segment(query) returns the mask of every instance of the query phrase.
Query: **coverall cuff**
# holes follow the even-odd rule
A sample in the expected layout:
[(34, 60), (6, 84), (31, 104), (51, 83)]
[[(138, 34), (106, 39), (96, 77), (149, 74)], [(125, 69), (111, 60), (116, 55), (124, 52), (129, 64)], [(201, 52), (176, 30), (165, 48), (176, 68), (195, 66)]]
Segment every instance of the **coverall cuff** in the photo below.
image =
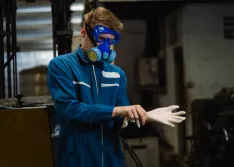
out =
[(110, 106), (98, 104), (97, 105), (99, 109), (99, 112), (97, 113), (96, 118), (99, 118), (101, 120), (111, 120), (112, 116), (112, 113), (114, 109), (114, 106)]

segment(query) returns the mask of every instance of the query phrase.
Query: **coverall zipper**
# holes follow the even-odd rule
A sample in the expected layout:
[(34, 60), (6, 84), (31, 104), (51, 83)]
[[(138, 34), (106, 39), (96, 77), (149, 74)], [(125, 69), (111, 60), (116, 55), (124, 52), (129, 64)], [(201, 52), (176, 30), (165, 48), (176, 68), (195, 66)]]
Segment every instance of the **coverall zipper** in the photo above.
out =
[[(93, 69), (93, 72), (95, 80), (96, 87), (97, 95), (99, 94), (97, 80), (96, 78), (95, 67), (96, 66), (92, 65)], [(101, 123), (101, 140), (102, 150), (103, 148), (103, 126)], [(103, 149), (102, 152), (102, 167), (104, 166), (103, 161)]]

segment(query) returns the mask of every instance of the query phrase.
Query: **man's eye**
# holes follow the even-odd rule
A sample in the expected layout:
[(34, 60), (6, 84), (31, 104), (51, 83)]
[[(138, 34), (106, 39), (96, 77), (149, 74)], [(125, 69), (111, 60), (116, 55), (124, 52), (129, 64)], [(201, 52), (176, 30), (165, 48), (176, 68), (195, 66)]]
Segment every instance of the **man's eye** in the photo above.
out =
[(98, 37), (98, 39), (102, 41), (106, 39), (103, 37)]

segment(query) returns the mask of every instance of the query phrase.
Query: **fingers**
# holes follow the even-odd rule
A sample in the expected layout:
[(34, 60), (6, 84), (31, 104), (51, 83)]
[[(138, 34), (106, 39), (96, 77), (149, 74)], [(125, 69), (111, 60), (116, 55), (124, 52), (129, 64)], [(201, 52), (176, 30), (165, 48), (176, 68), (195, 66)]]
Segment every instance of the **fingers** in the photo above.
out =
[(130, 119), (131, 120), (135, 120), (136, 123), (139, 128), (141, 124), (142, 125), (145, 125), (146, 119), (147, 118), (146, 111), (139, 105), (135, 105), (133, 106), (129, 106), (125, 109), (127, 110), (126, 117), (127, 115)]
[(182, 120), (183, 122), (186, 118), (187, 117), (177, 116), (172, 116), (173, 119)]
[(133, 109), (132, 107), (128, 109), (127, 112), (127, 116), (131, 119), (135, 119), (134, 112), (135, 114), (134, 107)]
[(133, 116), (134, 114), (134, 119), (137, 120), (139, 119), (138, 113), (136, 108), (134, 106), (132, 109)]
[(139, 117), (137, 109), (133, 106), (130, 106), (129, 110), (127, 116), (128, 114), (128, 116), (131, 120), (131, 122), (139, 120)]
[(169, 122), (163, 122), (164, 124), (170, 126), (171, 127), (175, 127), (175, 125)]
[(173, 116), (170, 118), (168, 118), (168, 121), (172, 123), (180, 123), (186, 119), (185, 117), (177, 116)]
[(171, 113), (175, 116), (183, 115), (187, 113), (184, 111), (179, 111), (177, 112), (176, 112)]
[(125, 122), (129, 122), (130, 118), (129, 117), (125, 117), (124, 120)]
[(135, 119), (134, 115), (131, 111), (129, 112), (128, 112), (127, 116), (131, 119)]
[(144, 127), (146, 120), (147, 116), (146, 118), (146, 111), (139, 105), (134, 106), (136, 107), (136, 109), (137, 113), (140, 118), (141, 123)]
[(138, 119), (136, 122), (138, 128), (142, 127), (141, 126), (140, 121)]
[[(128, 121), (132, 123), (136, 123), (138, 128), (142, 127), (141, 126), (139, 119), (137, 120), (133, 119), (129, 119), (127, 116), (128, 119), (125, 119), (125, 121), (127, 121), (128, 123)], [(128, 124), (127, 123), (127, 125), (128, 125)]]
[(179, 108), (179, 106), (177, 105), (172, 105), (167, 108), (172, 111)]
[(168, 121), (172, 123), (180, 123), (184, 120), (181, 119), (169, 118)]

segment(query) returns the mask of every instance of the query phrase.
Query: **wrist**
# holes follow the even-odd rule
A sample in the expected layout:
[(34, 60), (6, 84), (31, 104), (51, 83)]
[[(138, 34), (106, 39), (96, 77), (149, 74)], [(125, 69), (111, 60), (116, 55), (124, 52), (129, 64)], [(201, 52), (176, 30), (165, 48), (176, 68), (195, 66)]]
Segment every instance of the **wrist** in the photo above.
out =
[(116, 117), (120, 115), (119, 112), (120, 114), (120, 107), (114, 107), (112, 114), (112, 117)]
[(146, 116), (145, 117), (146, 123), (150, 121), (149, 120), (148, 113), (146, 111)]
[(149, 112), (146, 112), (146, 122), (149, 122), (147, 123), (152, 122), (151, 116)]

